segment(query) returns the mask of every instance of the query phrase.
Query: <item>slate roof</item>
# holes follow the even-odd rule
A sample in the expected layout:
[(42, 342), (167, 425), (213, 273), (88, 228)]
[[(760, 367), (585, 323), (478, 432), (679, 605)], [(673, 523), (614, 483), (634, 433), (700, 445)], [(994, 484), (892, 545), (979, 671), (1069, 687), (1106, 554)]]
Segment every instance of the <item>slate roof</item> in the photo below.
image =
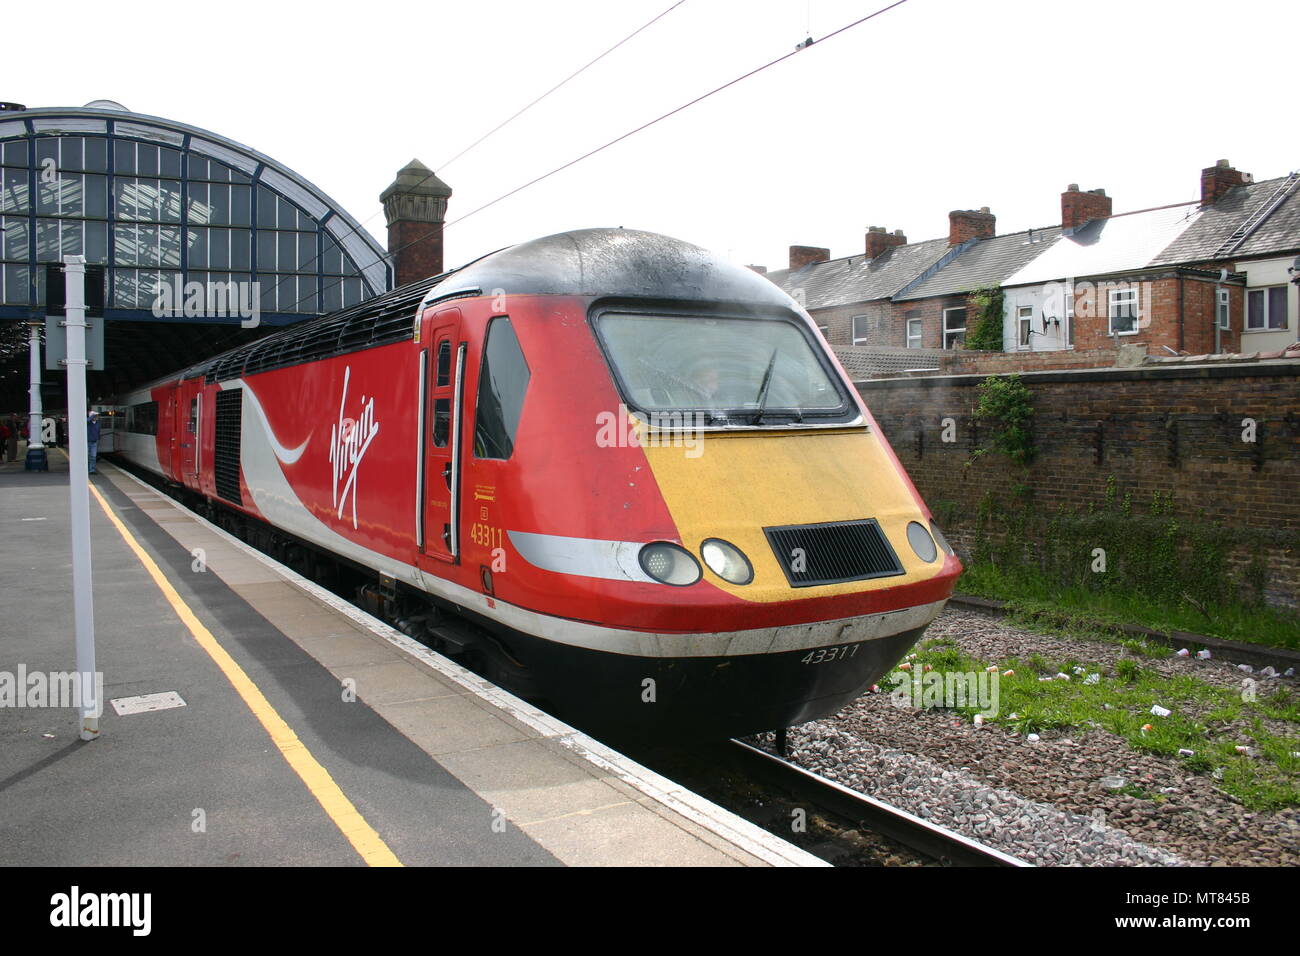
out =
[[(768, 279), (792, 295), (802, 288), (804, 305), (811, 310), (883, 300), (908, 301), (962, 293), (994, 283), (1009, 287), (1073, 278), (1126, 272), (1149, 267), (1214, 261), (1225, 240), (1255, 212), (1267, 204), (1288, 181), (1288, 176), (1230, 188), (1214, 205), (1203, 208), (1196, 202), (1126, 213), (1092, 221), (1066, 235), (1059, 225), (1001, 236), (952, 248), (945, 237), (891, 248), (871, 261), (859, 255), (766, 274)], [(1299, 181), (1282, 205), (1257, 226), (1227, 258), (1238, 259), (1300, 252), (1300, 185)]]
[[(1154, 264), (1189, 263), (1214, 260), (1217, 251), (1240, 225), (1268, 202), (1287, 181), (1288, 177), (1272, 179), (1231, 188), (1213, 205), (1203, 210), (1198, 220), (1156, 256)], [(1296, 187), (1281, 205), (1249, 235), (1243, 244), (1230, 254), (1233, 258), (1285, 253), (1300, 249), (1300, 186)]]
[(784, 270), (768, 273), (767, 278), (792, 295), (799, 288), (804, 289), (804, 306), (811, 310), (889, 298), (937, 262), (949, 249), (947, 239), (943, 238), (893, 247), (871, 260), (861, 255), (812, 264), (796, 271)]
[(897, 300), (905, 301), (944, 295), (962, 294), (981, 287), (1000, 284), (1010, 275), (1018, 271), (1044, 253), (1059, 240), (1061, 233), (1059, 225), (1045, 228), (1029, 230), (979, 241), (964, 249), (950, 261), (902, 292)]
[(1003, 285), (1008, 287), (1130, 271), (1151, 265), (1157, 256), (1195, 223), (1201, 214), (1198, 204), (1194, 202), (1124, 214), (1092, 221), (1063, 236), (1046, 251), (1006, 278)]

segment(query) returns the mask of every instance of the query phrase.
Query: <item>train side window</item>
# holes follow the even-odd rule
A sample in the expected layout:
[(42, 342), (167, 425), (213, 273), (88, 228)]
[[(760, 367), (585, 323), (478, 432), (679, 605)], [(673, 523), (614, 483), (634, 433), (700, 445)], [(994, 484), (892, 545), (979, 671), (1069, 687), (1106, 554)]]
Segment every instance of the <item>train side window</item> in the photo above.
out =
[(435, 446), (440, 448), (446, 446), (448, 441), (450, 422), (450, 399), (442, 398), (435, 401), (433, 441)]
[(132, 406), (128, 412), (127, 431), (136, 434), (156, 435), (157, 431), (158, 402), (147, 402)]
[(492, 318), (488, 327), (476, 400), (474, 455), (478, 458), (509, 459), (512, 454), (526, 390), (530, 379), (530, 371), (508, 317), (500, 316)]
[(436, 387), (444, 387), (450, 384), (451, 352), (450, 340), (443, 340), (440, 344), (437, 357), (436, 382)]

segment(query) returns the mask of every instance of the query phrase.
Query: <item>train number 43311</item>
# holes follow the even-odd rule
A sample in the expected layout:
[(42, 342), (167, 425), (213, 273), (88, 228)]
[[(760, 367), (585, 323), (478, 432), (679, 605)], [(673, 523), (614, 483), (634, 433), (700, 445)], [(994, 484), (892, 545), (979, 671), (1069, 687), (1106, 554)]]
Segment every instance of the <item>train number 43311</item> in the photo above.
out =
[(496, 548), (503, 547), (503, 534), (502, 529), (475, 522), (471, 527), (470, 538), (477, 544), (486, 548)]
[(800, 662), (806, 664), (817, 664), (840, 660), (856, 655), (860, 645), (855, 644), (813, 649)]

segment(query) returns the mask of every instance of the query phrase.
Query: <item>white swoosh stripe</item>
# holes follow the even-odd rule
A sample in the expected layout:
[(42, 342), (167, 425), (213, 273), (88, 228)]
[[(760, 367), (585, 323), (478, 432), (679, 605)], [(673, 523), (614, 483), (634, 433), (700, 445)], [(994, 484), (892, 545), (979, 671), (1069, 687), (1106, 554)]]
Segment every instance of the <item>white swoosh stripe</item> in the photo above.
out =
[(284, 447), (278, 440), (254, 391), (244, 383), (242, 379), (234, 379), (222, 384), (222, 389), (237, 387), (243, 388), (245, 397), (250, 403), (252, 409), (260, 419), (264, 432), (268, 439), (276, 456), (280, 462), (286, 465), (295, 464), (305, 450), (310, 440), (310, 433), (300, 446), (291, 450)]

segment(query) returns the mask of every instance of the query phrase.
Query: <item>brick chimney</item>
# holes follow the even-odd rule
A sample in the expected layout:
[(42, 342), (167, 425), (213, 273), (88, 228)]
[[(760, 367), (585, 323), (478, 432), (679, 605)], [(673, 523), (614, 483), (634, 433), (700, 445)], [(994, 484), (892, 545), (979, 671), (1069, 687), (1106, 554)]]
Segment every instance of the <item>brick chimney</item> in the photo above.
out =
[(977, 211), (973, 210), (955, 210), (950, 212), (950, 225), (949, 246), (955, 246), (972, 239), (988, 239), (995, 235), (996, 218), (986, 206)]
[(1201, 205), (1213, 205), (1227, 191), (1232, 187), (1253, 182), (1253, 178), (1250, 174), (1241, 172), (1232, 167), (1227, 159), (1219, 159), (1215, 165), (1201, 170)]
[(1062, 229), (1068, 229), (1082, 225), (1095, 219), (1106, 218), (1112, 215), (1112, 198), (1107, 196), (1104, 189), (1097, 189), (1081, 192), (1077, 184), (1069, 184), (1066, 191), (1061, 194), (1061, 203)]
[(872, 226), (868, 228), (865, 240), (865, 254), (868, 259), (874, 259), (889, 248), (908, 243), (902, 230), (897, 230), (893, 233), (888, 233), (884, 227)]
[(414, 159), (398, 173), (396, 179), (380, 196), (388, 226), (388, 248), (393, 264), (395, 286), (400, 286), (439, 274), (443, 271), (443, 227), (447, 202), (453, 191), (421, 162)]
[(830, 250), (826, 248), (803, 246), (789, 246), (789, 271), (796, 271), (810, 264), (828, 261), (830, 257)]

